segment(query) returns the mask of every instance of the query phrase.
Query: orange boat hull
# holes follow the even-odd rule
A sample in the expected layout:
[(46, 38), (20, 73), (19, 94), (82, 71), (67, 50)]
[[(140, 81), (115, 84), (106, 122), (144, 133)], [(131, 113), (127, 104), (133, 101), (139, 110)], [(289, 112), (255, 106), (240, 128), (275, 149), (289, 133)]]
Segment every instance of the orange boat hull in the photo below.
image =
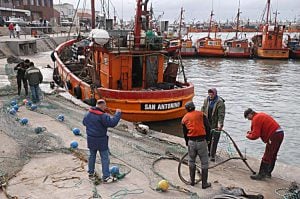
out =
[(222, 49), (212, 48), (208, 48), (202, 47), (204, 48), (200, 47), (202, 48), (198, 48), (198, 54), (199, 56), (212, 57), (223, 57), (224, 55), (224, 50)]
[(273, 59), (288, 59), (289, 57), (289, 49), (266, 49), (258, 48), (257, 52), (257, 56), (258, 58)]
[(194, 96), (194, 85), (190, 83), (182, 84), (180, 87), (166, 90), (120, 90), (101, 87), (97, 88), (91, 88), (91, 85), (78, 78), (78, 77), (69, 70), (59, 57), (59, 55), (64, 47), (70, 45), (75, 41), (73, 40), (60, 45), (55, 51), (56, 65), (61, 80), (67, 88), (69, 93), (79, 99), (81, 99), (86, 102), (89, 100), (105, 99), (110, 110), (113, 112), (117, 109), (122, 109), (122, 119), (124, 119), (133, 122), (146, 122), (168, 120), (183, 117), (186, 112), (184, 105), (187, 102), (192, 100)]

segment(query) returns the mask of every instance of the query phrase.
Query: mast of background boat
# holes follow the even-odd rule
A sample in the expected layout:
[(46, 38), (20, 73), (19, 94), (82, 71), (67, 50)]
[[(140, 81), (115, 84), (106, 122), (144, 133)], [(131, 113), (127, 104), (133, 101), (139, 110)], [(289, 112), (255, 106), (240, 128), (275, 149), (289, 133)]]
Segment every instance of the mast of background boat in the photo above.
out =
[(212, 9), (210, 16), (209, 26), (208, 33), (208, 37), (210, 37), (211, 27), (212, 22), (212, 18), (214, 14), (213, 15), (213, 11)]
[(135, 20), (134, 35), (134, 46), (138, 48), (139, 48), (140, 44), (141, 31), (142, 23), (141, 19), (142, 13), (142, 0), (137, 0), (137, 4)]
[(266, 20), (267, 20), (266, 22), (268, 25), (269, 21), (269, 16), (270, 12), (269, 14), (270, 10), (270, 0), (268, 0), (267, 3), (267, 16)]
[(239, 1), (239, 3), (237, 17), (237, 21), (236, 34), (236, 38), (238, 38), (239, 26), (239, 24), (240, 12), (241, 14), (240, 9), (240, 0)]
[[(277, 10), (276, 10), (274, 14), (275, 14), (275, 25), (276, 31), (277, 33), (275, 34), (278, 35), (278, 33), (279, 29), (278, 31), (279, 25), (277, 28), (277, 15), (279, 14)], [(276, 35), (275, 39), (275, 46), (277, 46), (277, 41), (278, 37)]]
[(91, 0), (91, 15), (92, 19), (91, 24), (93, 30), (95, 27), (95, 0)]
[(187, 79), (185, 75), (185, 72), (184, 67), (182, 62), (181, 51), (182, 44), (181, 43), (181, 30), (183, 15), (183, 13), (184, 11), (182, 6), (181, 11), (180, 17), (179, 28), (179, 36), (178, 34), (179, 38), (179, 50), (178, 48), (179, 52), (179, 58), (182, 70), (184, 81), (186, 83), (187, 83)]

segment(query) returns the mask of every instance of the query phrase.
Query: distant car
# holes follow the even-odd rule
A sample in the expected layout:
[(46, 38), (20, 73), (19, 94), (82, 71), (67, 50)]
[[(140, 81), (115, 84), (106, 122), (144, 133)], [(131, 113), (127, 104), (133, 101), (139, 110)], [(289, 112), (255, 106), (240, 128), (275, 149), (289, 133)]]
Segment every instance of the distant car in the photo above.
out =
[(21, 18), (9, 18), (11, 19), (5, 22), (6, 26), (7, 26), (11, 23), (15, 24), (14, 25), (18, 24), (20, 26), (25, 26), (29, 25), (29, 22), (25, 21)]
[(67, 20), (61, 20), (60, 25), (63, 26), (69, 26), (73, 25), (73, 23)]
[(44, 25), (39, 22), (41, 21), (32, 21), (32, 23), (31, 21), (29, 25), (33, 27), (38, 27)]

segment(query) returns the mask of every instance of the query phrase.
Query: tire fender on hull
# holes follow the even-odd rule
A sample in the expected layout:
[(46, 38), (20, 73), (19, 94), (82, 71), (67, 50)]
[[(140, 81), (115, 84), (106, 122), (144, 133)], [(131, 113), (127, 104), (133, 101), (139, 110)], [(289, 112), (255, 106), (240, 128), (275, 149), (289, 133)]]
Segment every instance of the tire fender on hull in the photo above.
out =
[(82, 99), (82, 92), (80, 86), (79, 85), (75, 87), (74, 88), (74, 95), (75, 95), (77, 99)]

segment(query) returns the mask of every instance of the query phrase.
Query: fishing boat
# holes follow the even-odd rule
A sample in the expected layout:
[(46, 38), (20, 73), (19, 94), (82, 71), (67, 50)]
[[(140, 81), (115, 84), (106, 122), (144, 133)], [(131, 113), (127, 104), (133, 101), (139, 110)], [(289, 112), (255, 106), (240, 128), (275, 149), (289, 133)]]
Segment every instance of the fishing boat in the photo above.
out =
[(208, 35), (207, 37), (204, 37), (197, 40), (196, 43), (197, 52), (199, 56), (210, 57), (223, 57), (224, 55), (224, 49), (222, 45), (222, 41), (221, 39), (216, 37), (217, 27), (215, 27), (215, 37), (213, 38), (210, 37), (210, 35), (212, 27), (212, 23), (213, 11), (211, 11), (209, 26)]
[(252, 39), (252, 40), (254, 44), (254, 55), (259, 58), (274, 59), (288, 59), (289, 57), (289, 49), (283, 47), (283, 34), (285, 29), (285, 25), (278, 25), (276, 20), (278, 12), (276, 10), (275, 15), (275, 22), (272, 26), (270, 22), (269, 23), (270, 5), (270, 0), (267, 0), (267, 6), (266, 23), (263, 25), (263, 29), (261, 34), (255, 35)]
[(290, 58), (295, 59), (300, 59), (300, 35), (298, 39), (296, 35), (294, 36), (296, 37), (291, 38), (290, 35), (288, 35), (287, 46), (289, 48), (289, 52)]
[[(122, 119), (134, 122), (157, 121), (168, 120), (182, 117), (186, 112), (184, 106), (187, 101), (192, 101), (194, 94), (194, 87), (192, 83), (187, 82), (183, 68), (180, 64), (180, 60), (167, 60), (165, 55), (166, 51), (162, 49), (163, 39), (152, 32), (150, 20), (150, 13), (147, 8), (148, 0), (137, 0), (137, 5), (133, 33), (128, 33), (127, 37), (122, 37), (114, 38), (106, 30), (100, 29), (93, 29), (88, 38), (84, 39), (78, 38), (70, 40), (58, 46), (52, 55), (52, 59), (56, 62), (53, 76), (55, 81), (60, 85), (66, 87), (70, 94), (90, 105), (95, 105), (97, 99), (104, 99), (109, 109), (113, 111), (117, 109), (122, 109)], [(92, 28), (95, 28), (95, 12), (94, 1), (92, 0)], [(180, 79), (178, 73), (183, 74)]]
[(191, 38), (186, 38), (188, 39), (174, 39), (169, 41), (169, 44), (166, 50), (169, 52), (167, 53), (171, 55), (174, 54), (179, 53), (179, 48), (182, 57), (192, 57), (197, 56), (197, 50), (195, 46), (194, 47), (193, 42)]
[[(249, 43), (247, 38), (239, 38), (238, 36), (239, 31), (240, 13), (240, 1), (239, 3), (238, 10), (237, 14), (236, 29), (235, 37), (232, 38), (224, 41), (225, 55), (226, 57), (235, 58), (250, 58), (252, 53), (251, 52), (251, 46), (249, 46)], [(243, 34), (239, 35), (242, 36), (242, 35)]]
[(178, 37), (170, 40), (166, 49), (169, 55), (172, 55), (180, 53), (181, 56), (184, 57), (192, 57), (197, 55), (197, 50), (195, 46), (193, 44), (191, 37), (189, 37), (189, 32), (187, 32), (186, 37), (187, 38), (182, 38), (181, 30), (183, 17), (183, 13), (184, 11), (182, 7), (181, 10), (179, 26), (179, 32)]

